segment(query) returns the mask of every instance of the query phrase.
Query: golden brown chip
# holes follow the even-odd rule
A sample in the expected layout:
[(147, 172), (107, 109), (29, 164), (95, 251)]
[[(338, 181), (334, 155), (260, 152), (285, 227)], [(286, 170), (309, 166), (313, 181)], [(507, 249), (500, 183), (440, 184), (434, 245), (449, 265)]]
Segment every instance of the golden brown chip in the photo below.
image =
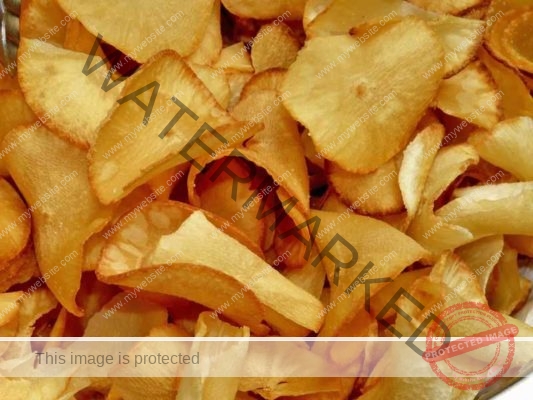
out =
[(471, 8), (479, 5), (485, 0), (443, 0), (436, 2), (432, 0), (410, 0), (408, 1), (416, 5), (429, 11), (437, 12), (443, 14), (458, 14)]
[[(182, 56), (188, 56), (198, 48), (206, 31), (208, 22), (212, 13), (214, 0), (198, 0), (191, 2), (186, 0), (154, 1), (148, 3), (143, 1), (109, 3), (103, 0), (97, 0), (89, 2), (81, 0), (57, 0), (62, 8), (68, 12), (77, 12), (76, 18), (95, 36), (102, 35), (105, 41), (137, 61), (143, 63), (159, 52), (167, 49), (174, 50)], [(131, 21), (143, 21), (133, 28)]]
[[(91, 54), (96, 38), (96, 37), (86, 30), (84, 26), (77, 20), (73, 19), (67, 24), (65, 37), (63, 45), (65, 49), (83, 53), (88, 55)], [(98, 46), (96, 53), (97, 56), (103, 59), (106, 58), (101, 46)]]
[(5, 68), (0, 62), (0, 90), (5, 90), (20, 89), (19, 87), (18, 80), (13, 76), (9, 74), (15, 72), (16, 63), (10, 64), (9, 68)]
[(287, 25), (274, 23), (262, 26), (254, 40), (254, 44), (251, 53), (252, 62), (255, 72), (260, 72), (274, 68), (288, 68), (295, 60), (300, 47), (299, 42)]
[[(119, 97), (123, 83), (106, 92), (101, 88), (108, 70), (104, 65), (105, 72), (100, 73), (92, 73), (87, 76), (82, 72), (87, 58), (87, 54), (68, 50), (34, 39), (26, 39), (22, 38), (19, 49), (18, 68), (19, 80), (27, 102), (40, 119), (55, 132), (76, 144), (87, 148), (95, 140), (98, 129)], [(30, 58), (23, 57), (29, 49), (33, 49)], [(47, 80), (42, 79), (42, 70), (47, 71)], [(101, 61), (100, 57), (94, 56), (97, 62)]]
[[(36, 116), (27, 104), (20, 90), (0, 90), (0, 145), (5, 137), (11, 130), (20, 125), (28, 124), (36, 120)], [(5, 158), (12, 148), (16, 147), (17, 143), (9, 143), (5, 142), (4, 146), (0, 147), (2, 151), (0, 154), (0, 175), (7, 175), (7, 171), (5, 165)]]
[(0, 215), (0, 265), (1, 265), (13, 259), (19, 255), (27, 245), (31, 229), (31, 218), (25, 216), (26, 211), (26, 207), (22, 199), (9, 182), (0, 177), (0, 208), (2, 211)]
[(398, 174), (401, 162), (401, 155), (395, 157), (371, 173), (365, 174), (354, 174), (346, 171), (338, 167), (333, 163), (326, 163), (326, 169), (329, 179), (336, 191), (341, 197), (352, 209), (364, 214), (391, 214), (403, 211), (404, 205), (398, 181)]
[[(243, 124), (237, 124), (219, 105), (214, 97), (194, 73), (175, 52), (162, 52), (145, 65), (133, 76), (128, 80), (124, 92), (132, 94), (138, 91), (143, 91), (138, 96), (146, 106), (154, 96), (152, 112), (147, 115), (144, 109), (133, 101), (127, 101), (120, 104), (100, 130), (97, 140), (90, 152), (90, 174), (92, 186), (100, 200), (105, 204), (116, 202), (141, 185), (165, 170), (188, 161), (180, 152), (190, 141), (192, 145), (187, 154), (192, 158), (206, 155), (206, 150), (195, 143), (195, 134), (213, 150), (233, 147), (253, 133), (254, 129), (236, 134)], [(209, 130), (217, 129), (219, 138)], [(154, 81), (160, 85), (154, 87)], [(170, 99), (174, 97), (177, 103)]]
[(33, 277), (37, 277), (40, 273), (35, 254), (33, 243), (29, 242), (25, 249), (14, 259), (6, 263), (0, 263), (0, 293), (6, 292), (11, 287), (17, 284), (25, 283)]
[(529, 257), (533, 257), (533, 236), (513, 235), (506, 236), (506, 241), (509, 245), (520, 253), (525, 255)]
[[(36, 252), (41, 272), (48, 286), (62, 305), (75, 315), (81, 315), (82, 311), (76, 304), (75, 297), (79, 288), (83, 259), (83, 247), (86, 240), (94, 233), (103, 228), (112, 215), (112, 208), (101, 206), (89, 186), (86, 152), (59, 138), (43, 127), (39, 127), (30, 140), (21, 140), (19, 144), (8, 156), (6, 162), (10, 173), (26, 200), (30, 209), (22, 216), (33, 219)], [(11, 132), (5, 140), (17, 141), (28, 134), (28, 128), (20, 127)]]
[(443, 81), (439, 89), (435, 102), (437, 107), (448, 114), (468, 121), (468, 122), (487, 129), (491, 129), (500, 119), (500, 103), (503, 96), (503, 92), (498, 92), (489, 74), (482, 66), (479, 62), (471, 64), (460, 72), (450, 78)]
[(223, 46), (222, 39), (220, 15), (220, 0), (215, 0), (213, 3), (213, 8), (211, 14), (207, 23), (207, 27), (203, 38), (198, 47), (188, 58), (190, 62), (203, 65), (212, 65), (218, 59)]
[(494, 55), (509, 65), (529, 73), (533, 72), (533, 48), (529, 40), (529, 32), (531, 24), (533, 20), (533, 11), (532, 7), (521, 7), (509, 11), (495, 22), (487, 34), (487, 45)]
[(222, 4), (233, 14), (246, 18), (264, 19), (279, 18), (292, 20), (296, 20), (302, 17), (306, 1), (307, 0), (278, 0), (274, 2), (259, 3), (254, 0), (222, 0)]
[[(420, 77), (436, 63), (442, 62), (443, 51), (437, 37), (425, 22), (409, 16), (398, 23), (391, 23), (379, 30), (377, 34), (362, 46), (357, 47), (358, 39), (345, 35), (317, 38), (309, 40), (295, 62), (290, 66), (282, 91), (292, 94), (283, 102), (293, 116), (307, 127), (321, 156), (335, 162), (345, 170), (357, 173), (371, 172), (389, 160), (404, 147), (437, 91), (443, 73), (438, 71), (426, 80)], [(398, 41), (414, 44), (409, 46), (394, 46)], [(334, 64), (333, 70), (325, 68)]]
[(479, 131), (470, 136), (468, 142), (474, 146), (481, 157), (489, 162), (510, 172), (519, 179), (525, 181), (533, 180), (533, 162), (531, 158), (531, 149), (533, 149), (533, 118), (529, 117), (518, 117), (520, 118), (508, 119), (496, 125), (490, 132), (486, 131)]
[(501, 101), (504, 115), (507, 119), (519, 116), (528, 116), (533, 117), (533, 99), (528, 89), (520, 77), (514, 70), (501, 63), (492, 57), (487, 51), (482, 48), (478, 53), (478, 56), (490, 72), (498, 87), (504, 94)]

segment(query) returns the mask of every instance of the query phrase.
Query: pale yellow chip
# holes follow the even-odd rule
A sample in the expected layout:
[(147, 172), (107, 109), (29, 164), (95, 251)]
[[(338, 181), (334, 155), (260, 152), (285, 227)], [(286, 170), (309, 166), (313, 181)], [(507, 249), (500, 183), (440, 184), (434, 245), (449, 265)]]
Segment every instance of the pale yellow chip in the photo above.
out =
[(427, 22), (439, 36), (445, 52), (444, 64), (445, 76), (448, 77), (456, 73), (466, 66), (469, 61), (473, 59), (477, 51), (483, 40), (485, 29), (485, 22), (473, 19), (461, 18), (448, 15), (442, 15)]
[(531, 223), (533, 216), (533, 210), (530, 205), (533, 200), (533, 182), (521, 182), (517, 183), (506, 183), (457, 189), (454, 193), (457, 197), (436, 211), (436, 216), (442, 216), (454, 213), (454, 223), (467, 229), (477, 237), (499, 234), (533, 235), (533, 227)]
[(306, 0), (278, 0), (274, 2), (258, 2), (255, 0), (221, 0), (224, 7), (237, 16), (246, 18), (265, 19), (279, 18), (291, 20), (295, 20), (300, 19), (303, 15)]
[(471, 64), (455, 75), (443, 81), (439, 89), (435, 102), (437, 107), (448, 114), (468, 121), (469, 122), (486, 129), (491, 129), (500, 119), (500, 103), (504, 93), (498, 91), (489, 74), (479, 62)]
[(373, 21), (383, 21), (384, 24), (400, 16), (400, 12), (402, 4), (402, 0), (386, 0), (376, 1), (354, 0), (316, 0), (307, 2), (304, 17), (304, 26), (308, 37), (327, 36), (341, 34), (347, 34), (351, 28)]
[(260, 72), (274, 68), (288, 68), (295, 60), (301, 45), (298, 40), (287, 25), (272, 23), (271, 24), (263, 25), (254, 39), (254, 44), (252, 48), (251, 55), (252, 62), (255, 72)]
[(518, 117), (520, 118), (508, 119), (496, 125), (490, 132), (484, 131), (478, 131), (469, 137), (469, 143), (473, 145), (481, 157), (493, 164), (510, 172), (519, 179), (525, 181), (529, 181), (533, 180), (533, 161), (531, 157), (531, 149), (533, 149), (533, 118), (529, 117)]
[(438, 123), (433, 123), (418, 133), (412, 141), (408, 145), (404, 151), (398, 175), (398, 182), (404, 204), (410, 220), (415, 217), (419, 204), (422, 198), (422, 193), (432, 165), (444, 135), (444, 129), (442, 125)]
[(495, 265), (496, 265), (502, 256), (504, 244), (503, 238), (500, 234), (483, 238), (458, 248), (454, 252), (465, 261), (470, 268), (475, 273), (483, 291), (486, 293), (488, 282)]
[(84, 332), (84, 337), (140, 337), (147, 336), (152, 328), (159, 326), (167, 322), (168, 316), (168, 312), (163, 306), (149, 302), (143, 299), (134, 297), (125, 293), (120, 293), (115, 296), (98, 312), (91, 317)]
[[(96, 0), (89, 2), (81, 0), (57, 0), (62, 8), (68, 12), (77, 12), (76, 18), (95, 36), (101, 35), (105, 41), (137, 61), (143, 63), (159, 52), (167, 49), (176, 51), (182, 56), (187, 56), (194, 52), (199, 46), (207, 29), (208, 22), (212, 14), (214, 0), (197, 0), (193, 2), (185, 0), (158, 0), (150, 2), (143, 1), (110, 3), (104, 0)], [(131, 23), (136, 20), (136, 24)]]
[(28, 0), (22, 2), (20, 19), (20, 36), (24, 38), (33, 39), (41, 39), (44, 41), (57, 46), (62, 46), (65, 39), (66, 31), (65, 25), (75, 17), (75, 13), (68, 15), (59, 5), (57, 0)]
[[(357, 263), (350, 268), (337, 268), (338, 277), (335, 279), (336, 269), (330, 258), (322, 258), (331, 288), (331, 298), (337, 302), (332, 310), (322, 309), (326, 317), (320, 336), (333, 336), (364, 307), (365, 285), (359, 285), (352, 290), (349, 295), (345, 293), (358, 275), (371, 261), (374, 265), (368, 273), (368, 277), (377, 278), (395, 278), (409, 265), (429, 255), (420, 245), (410, 238), (384, 222), (355, 214), (318, 211), (313, 210), (313, 216), (317, 216), (321, 219), (316, 238), (316, 243), (319, 249), (324, 249), (337, 233), (356, 249), (358, 256)], [(348, 247), (337, 243), (329, 252), (338, 259), (345, 261), (352, 260), (354, 256)], [(380, 283), (371, 286), (370, 291), (372, 296), (387, 283)], [(330, 231), (326, 228), (330, 224), (336, 227)]]
[[(313, 141), (323, 157), (335, 162), (345, 170), (357, 173), (371, 172), (389, 160), (404, 147), (437, 91), (443, 73), (437, 72), (427, 79), (420, 78), (434, 64), (442, 61), (443, 51), (437, 37), (424, 21), (409, 17), (399, 22), (389, 24), (363, 45), (355, 48), (348, 59), (336, 60), (358, 42), (356, 38), (345, 35), (310, 39), (290, 68), (281, 91), (292, 93), (284, 102), (293, 116), (308, 128)], [(325, 69), (331, 63), (335, 63), (335, 68), (328, 73)], [(395, 46), (399, 42), (417, 45)]]
[[(72, 19), (66, 26), (66, 31), (63, 46), (66, 50), (70, 50), (87, 54), (91, 54), (95, 42), (97, 38), (87, 30), (85, 28), (77, 19)], [(101, 46), (97, 47), (96, 55), (103, 59), (106, 58)]]
[(246, 83), (242, 90), (241, 97), (244, 98), (254, 91), (257, 90), (273, 90), (279, 92), (286, 74), (286, 70), (278, 68), (264, 71), (253, 75)]
[(250, 49), (248, 45), (246, 45), (242, 42), (238, 42), (222, 49), (219, 58), (213, 67), (217, 69), (217, 73), (222, 73), (227, 70), (241, 72), (252, 72), (254, 71), (249, 51)]
[[(204, 370), (214, 377), (197, 377), (181, 378), (179, 390), (176, 400), (188, 400), (193, 398), (198, 400), (223, 399), (234, 399), (238, 391), (240, 378), (238, 376), (230, 377), (231, 371), (237, 372), (242, 370), (242, 366), (245, 362), (248, 349), (248, 344), (245, 340), (221, 351), (220, 343), (198, 342), (194, 343), (191, 347), (190, 353), (213, 354), (217, 348), (220, 356), (209, 363), (209, 368)], [(225, 337), (246, 338), (250, 337), (250, 329), (246, 327), (236, 327), (211, 316), (209, 312), (204, 312), (199, 315), (195, 329), (195, 337)], [(227, 376), (217, 378), (217, 374)]]
[(391, 214), (403, 211), (404, 205), (398, 179), (398, 174), (401, 163), (401, 155), (395, 157), (371, 173), (365, 174), (354, 174), (346, 171), (338, 167), (333, 163), (327, 163), (326, 168), (330, 182), (340, 196), (352, 209), (364, 214)]
[(19, 141), (19, 145), (9, 154), (6, 161), (8, 169), (19, 189), (23, 194), (30, 208), (23, 217), (28, 218), (31, 213), (34, 229), (34, 238), (39, 266), (48, 286), (60, 303), (72, 313), (79, 316), (83, 313), (76, 303), (76, 297), (80, 284), (83, 256), (83, 247), (86, 240), (93, 234), (105, 226), (112, 215), (112, 208), (102, 206), (90, 188), (88, 178), (87, 152), (59, 138), (43, 127), (38, 128), (30, 140), (19, 140), (29, 134), (28, 128), (22, 127), (14, 130), (7, 136), (6, 140)]
[[(27, 102), (33, 110), (54, 132), (78, 145), (86, 148), (95, 141), (98, 129), (120, 96), (123, 83), (106, 92), (101, 88), (109, 68), (105, 66), (86, 76), (82, 71), (87, 60), (87, 54), (68, 50), (34, 39), (22, 39), (19, 48), (18, 68), (19, 80)], [(24, 57), (25, 52), (33, 49), (30, 57)], [(47, 70), (47, 78), (43, 81), (42, 72)], [(102, 60), (95, 55), (94, 64)]]
[(17, 145), (16, 143), (6, 142), (2, 145), (2, 141), (4, 138), (11, 130), (20, 125), (26, 125), (36, 120), (36, 116), (26, 102), (22, 93), (20, 90), (0, 90), (0, 175), (8, 175), (5, 164), (5, 156)]

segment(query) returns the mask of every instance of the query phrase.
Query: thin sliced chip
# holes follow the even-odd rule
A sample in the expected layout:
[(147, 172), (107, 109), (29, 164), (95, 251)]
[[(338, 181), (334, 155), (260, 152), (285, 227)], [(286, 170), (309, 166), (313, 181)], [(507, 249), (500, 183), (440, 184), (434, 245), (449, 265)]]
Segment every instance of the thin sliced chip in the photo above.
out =
[[(118, 106), (99, 132), (98, 138), (89, 155), (91, 184), (101, 202), (108, 204), (119, 200), (150, 179), (170, 168), (189, 161), (180, 152), (198, 131), (202, 141), (212, 149), (233, 147), (250, 135), (254, 133), (253, 129), (234, 138), (225, 145), (221, 140), (209, 131), (209, 127), (216, 129), (224, 137), (232, 137), (241, 125), (221, 126), (236, 123), (218, 104), (215, 98), (179, 56), (173, 52), (161, 52), (126, 81), (125, 93), (133, 93), (148, 87), (137, 99), (147, 105), (155, 92), (152, 111), (146, 126), (143, 122), (147, 116), (144, 110), (133, 101), (127, 101)], [(187, 153), (191, 157), (205, 156), (206, 150), (196, 144)], [(173, 96), (185, 106), (180, 106), (171, 100)], [(154, 87), (154, 80), (159, 86), (156, 94)], [(179, 120), (174, 119), (181, 112)]]
[(188, 61), (196, 64), (207, 65), (213, 65), (218, 59), (223, 46), (221, 27), (220, 10), (221, 7), (220, 0), (215, 0), (213, 3), (213, 8), (211, 14), (207, 23), (207, 27), (204, 36), (197, 49), (188, 57)]
[[(353, 214), (347, 219), (340, 213), (317, 211), (313, 210), (312, 216), (318, 216), (321, 220), (316, 237), (316, 242), (319, 249), (324, 249), (335, 235), (341, 235), (358, 253), (357, 264), (348, 269), (335, 266), (329, 257), (322, 259), (326, 270), (331, 289), (331, 298), (337, 302), (334, 308), (327, 313), (325, 323), (319, 335), (324, 336), (333, 336), (364, 307), (365, 285), (357, 285), (347, 296), (345, 291), (353, 284), (354, 280), (368, 263), (376, 263), (367, 275), (379, 278), (394, 278), (400, 274), (403, 269), (428, 255), (426, 251), (412, 239), (383, 222), (371, 218)], [(353, 259), (354, 255), (350, 249), (344, 245), (338, 244), (328, 251), (337, 259), (345, 261)], [(371, 295), (379, 291), (385, 284), (374, 284), (370, 289)], [(336, 225), (334, 230), (325, 232), (327, 226), (332, 223)], [(395, 250), (398, 255), (387, 261), (385, 257), (390, 255)]]
[[(208, 167), (207, 172), (201, 173), (195, 169), (190, 171), (188, 184), (189, 192), (189, 197), (191, 204), (225, 218), (229, 224), (233, 224), (255, 243), (261, 247), (265, 229), (265, 223), (263, 219), (258, 220), (256, 216), (259, 211), (259, 203), (244, 207), (248, 199), (254, 195), (255, 188), (250, 185), (238, 185), (234, 194), (234, 178), (226, 174), (221, 174), (214, 180), (213, 175), (221, 166), (221, 160)], [(242, 159), (236, 158), (229, 164), (232, 171), (239, 176), (248, 177), (251, 173), (250, 168)], [(220, 156), (228, 156), (223, 152)]]
[[(192, 214), (180, 227), (177, 231), (169, 235), (161, 237), (157, 247), (150, 257), (151, 265), (159, 265), (163, 263), (179, 251), (183, 253), (177, 262), (185, 265), (190, 264), (204, 266), (225, 274), (236, 279), (244, 285), (249, 285), (251, 292), (255, 294), (267, 309), (268, 308), (293, 322), (311, 330), (318, 331), (322, 323), (322, 318), (317, 314), (322, 308), (320, 301), (305, 291), (299, 288), (260, 258), (234, 239), (216, 229), (201, 212), (197, 211)], [(224, 250), (224, 258), (217, 257), (218, 252), (212, 252), (214, 246)], [(214, 237), (208, 244), (202, 238), (207, 236)], [(262, 279), (254, 279), (260, 274)], [(265, 321), (269, 321), (268, 314)]]
[(461, 18), (448, 15), (442, 15), (435, 19), (428, 21), (429, 26), (433, 28), (440, 38), (445, 51), (444, 70), (445, 77), (448, 77), (456, 73), (466, 66), (470, 60), (474, 58), (477, 50), (482, 43), (485, 30), (485, 22), (473, 19)]
[(263, 25), (255, 38), (251, 54), (252, 63), (256, 72), (260, 72), (274, 68), (288, 68), (295, 60), (298, 52), (300, 48), (300, 44), (298, 40), (287, 25), (283, 24), (270, 23), (272, 24)]
[(439, 89), (435, 103), (438, 108), (450, 115), (467, 120), (472, 123), (483, 128), (490, 129), (499, 121), (501, 113), (500, 110), (500, 103), (503, 93), (499, 93), (489, 74), (479, 62), (471, 64), (460, 72), (450, 78), (443, 81)]
[(230, 88), (230, 100), (228, 109), (232, 110), (231, 109), (239, 102), (243, 89), (247, 83), (252, 77), (254, 73), (248, 72), (233, 72), (229, 70), (225, 72)]
[[(81, 315), (82, 311), (76, 304), (75, 297), (79, 288), (83, 259), (83, 247), (86, 240), (93, 234), (104, 227), (112, 215), (112, 209), (101, 206), (89, 186), (86, 152), (59, 138), (41, 126), (31, 140), (22, 141), (7, 157), (7, 168), (31, 209), (23, 215), (29, 219), (30, 210), (34, 223), (34, 237), (37, 257), (42, 274), (46, 279), (47, 285), (63, 306), (76, 315)], [(22, 127), (14, 130), (7, 136), (8, 140), (19, 140), (26, 132), (26, 128)]]
[(332, 0), (328, 1), (320, 0), (317, 1), (308, 1), (305, 11), (304, 20), (304, 24), (307, 36), (311, 37), (347, 34), (352, 28), (365, 23), (383, 18), (383, 22), (388, 22), (398, 15), (402, 4), (402, 0), (385, 0), (369, 2), (364, 0)]
[(370, 173), (362, 175), (350, 173), (338, 167), (333, 163), (327, 163), (326, 166), (328, 177), (336, 191), (346, 203), (363, 214), (391, 214), (403, 211), (404, 205), (398, 181), (398, 173), (401, 162), (401, 154)]
[(408, 145), (404, 151), (398, 177), (399, 186), (409, 219), (413, 219), (416, 214), (420, 202), (422, 197), (423, 190), (437, 152), (433, 150), (439, 148), (444, 134), (444, 127), (438, 123), (433, 123), (421, 131), (416, 136)]
[[(216, 348), (218, 352), (218, 357), (210, 361), (209, 368), (203, 370), (212, 377), (197, 377), (183, 378), (180, 383), (178, 395), (175, 400), (187, 400), (191, 399), (206, 400), (216, 399), (225, 400), (234, 400), (239, 388), (240, 377), (229, 377), (232, 370), (236, 373), (242, 370), (242, 366), (246, 359), (246, 354), (248, 350), (248, 343), (244, 341), (221, 350), (219, 343), (197, 342), (192, 345), (190, 353), (213, 354)], [(195, 337), (250, 337), (250, 329), (246, 327), (238, 328), (216, 318), (210, 318), (210, 313), (204, 312), (199, 315), (195, 330)], [(217, 374), (224, 375), (227, 377), (216, 378)]]
[(217, 68), (218, 74), (228, 70), (235, 72), (253, 72), (254, 70), (252, 64), (251, 57), (249, 53), (250, 48), (241, 41), (230, 46), (223, 48), (220, 54), (220, 56), (214, 67)]
[(245, 157), (266, 170), (273, 179), (279, 181), (279, 185), (291, 195), (295, 196), (298, 200), (296, 207), (305, 212), (309, 210), (309, 186), (307, 176), (307, 170), (304, 153), (300, 141), (297, 124), (286, 110), (281, 102), (284, 97), (271, 90), (254, 91), (236, 105), (232, 111), (232, 115), (238, 120), (246, 123), (249, 128), (262, 123), (265, 127), (244, 144), (244, 148), (240, 150)]
[(247, 96), (254, 91), (259, 90), (273, 90), (279, 92), (286, 74), (286, 69), (271, 69), (253, 75), (243, 88), (241, 96), (243, 99)]
[(27, 245), (29, 239), (31, 228), (31, 219), (25, 217), (26, 207), (23, 201), (13, 187), (4, 179), (0, 177), (0, 208), (2, 211), (0, 215), (0, 265), (1, 265), (13, 259), (19, 255)]
[(131, 297), (125, 293), (120, 293), (114, 297), (103, 307), (101, 311), (93, 315), (89, 321), (84, 333), (84, 337), (140, 337), (147, 336), (152, 328), (162, 325), (167, 322), (168, 314), (165, 308), (159, 305), (147, 301)]
[[(198, 48), (206, 31), (208, 22), (212, 13), (214, 0), (197, 0), (193, 2), (185, 0), (158, 0), (147, 3), (143, 1), (110, 3), (104, 0), (96, 0), (89, 2), (81, 0), (57, 0), (62, 8), (68, 12), (76, 12), (78, 20), (94, 35), (102, 35), (105, 41), (142, 64), (159, 52), (167, 49), (174, 50), (182, 56), (188, 56)], [(134, 27), (131, 24), (132, 20), (142, 22)]]
[[(389, 160), (404, 147), (437, 91), (443, 72), (437, 72), (427, 79), (419, 79), (432, 65), (443, 60), (443, 51), (437, 37), (424, 22), (409, 16), (400, 22), (389, 24), (383, 28), (363, 46), (356, 48), (350, 57), (337, 64), (333, 73), (328, 73), (320, 79), (316, 78), (323, 68), (356, 43), (357, 39), (344, 35), (312, 39), (308, 41), (296, 60), (289, 69), (282, 91), (292, 94), (283, 102), (293, 116), (307, 127), (316, 146), (324, 157), (335, 162), (345, 170), (356, 173), (371, 172)], [(415, 46), (392, 46), (399, 41), (418, 44)], [(384, 48), (388, 48), (386, 56), (376, 64), (376, 57), (383, 53)], [(418, 62), (406, 64), (407, 60), (414, 60)], [(382, 135), (385, 129), (388, 135)]]
[[(73, 19), (67, 24), (65, 38), (63, 45), (65, 49), (83, 53), (88, 55), (91, 54), (96, 38), (96, 37), (86, 30), (84, 26), (77, 20)], [(103, 59), (106, 58), (105, 54), (99, 45), (96, 52), (97, 56)]]
[(522, 290), (521, 278), (518, 266), (518, 253), (512, 248), (505, 246), (501, 257), (494, 269), (487, 290), (487, 296), (488, 302), (491, 308), (502, 313), (509, 315), (515, 310), (518, 305), (527, 299), (529, 290)]
[(478, 53), (478, 56), (490, 72), (498, 87), (504, 94), (501, 102), (505, 118), (511, 118), (521, 116), (528, 116), (533, 117), (533, 99), (528, 88), (514, 70), (501, 63), (495, 59), (485, 50), (482, 47)]
[(422, 195), (422, 199), (415, 217), (406, 232), (419, 243), (432, 252), (434, 256), (438, 256), (442, 251), (455, 248), (470, 241), (474, 238), (471, 232), (464, 227), (458, 225), (456, 221), (456, 214), (451, 213), (440, 216), (434, 215), (434, 203), (437, 199), (459, 175), (466, 171), (468, 167), (477, 163), (480, 159), (472, 146), (464, 144), (442, 148), (437, 154), (431, 169)]
[(533, 7), (522, 7), (510, 11), (495, 22), (488, 34), (487, 40), (487, 44), (493, 53), (501, 60), (514, 67), (529, 73), (533, 73), (533, 50), (529, 38), (529, 32), (531, 24), (533, 21)]
[(215, 69), (201, 64), (188, 63), (189, 66), (210, 91), (216, 99), (219, 105), (224, 109), (228, 108), (230, 97), (230, 88), (225, 74), (217, 74)]
[(493, 164), (510, 172), (519, 179), (525, 181), (529, 181), (533, 180), (533, 162), (531, 158), (531, 149), (533, 149), (533, 118), (529, 117), (518, 117), (520, 118), (508, 119), (496, 125), (492, 131), (479, 131), (470, 136), (468, 142), (474, 146), (481, 157)]
[[(11, 130), (20, 125), (26, 125), (36, 120), (36, 116), (26, 102), (21, 91), (19, 90), (0, 90), (0, 145), (4, 138)], [(5, 165), (5, 156), (10, 152), (12, 148), (16, 147), (16, 143), (5, 143), (0, 152), (0, 175), (7, 175), (7, 171)]]
[(300, 19), (303, 15), (306, 0), (278, 0), (274, 2), (259, 3), (254, 0), (222, 0), (224, 7), (237, 16), (246, 18), (263, 19), (269, 19), (279, 17), (283, 17), (284, 19), (295, 20)]
[[(264, 311), (256, 296), (235, 279), (221, 272), (205, 266), (179, 263), (182, 257), (178, 249), (160, 264), (147, 257), (156, 249), (159, 239), (176, 231), (186, 219), (194, 212), (196, 208), (177, 202), (154, 202), (132, 218), (124, 219), (122, 229), (109, 240), (98, 266), (97, 275), (103, 282), (134, 288), (138, 288), (152, 273), (156, 278), (145, 288), (152, 292), (178, 296), (198, 303), (215, 310), (230, 319), (240, 324), (249, 326), (255, 334), (264, 334), (269, 331), (262, 323)], [(257, 254), (262, 254), (246, 237), (232, 226), (222, 228), (225, 221), (208, 214), (208, 218), (215, 223), (219, 230), (224, 231), (246, 245)], [(225, 304), (229, 304), (229, 308), (218, 308)], [(219, 235), (217, 230), (213, 236)], [(173, 286), (167, 283), (173, 281)], [(239, 293), (243, 295), (242, 302)]]
[(24, 38), (33, 39), (41, 39), (55, 45), (62, 46), (64, 41), (66, 32), (64, 23), (70, 21), (74, 14), (68, 17), (64, 10), (60, 7), (57, 0), (27, 0), (22, 3), (20, 21), (20, 36)]
[(486, 293), (488, 282), (494, 267), (498, 262), (502, 256), (504, 243), (502, 235), (496, 235), (480, 239), (476, 241), (461, 247), (455, 250), (455, 253), (464, 260), (473, 272), (475, 272), (482, 289)]
[(437, 12), (443, 14), (452, 14), (456, 15), (473, 7), (480, 5), (485, 0), (443, 0), (436, 2), (432, 0), (407, 0), (415, 5), (430, 11)]
[[(103, 75), (90, 73), (87, 77), (82, 71), (87, 59), (86, 54), (63, 49), (35, 39), (24, 39), (20, 41), (18, 64), (18, 75), (26, 100), (34, 112), (49, 126), (62, 137), (67, 139), (80, 146), (87, 147), (96, 139), (97, 130), (112, 108), (119, 97), (123, 82), (107, 92), (101, 89), (104, 78), (108, 70), (106, 66)], [(32, 48), (31, 58), (25, 58), (23, 55)], [(42, 71), (47, 71), (47, 80), (42, 80)], [(95, 55), (96, 61), (101, 60)]]
[(467, 229), (477, 237), (499, 234), (533, 235), (533, 209), (531, 205), (533, 198), (533, 182), (520, 182), (518, 183), (505, 183), (494, 185), (488, 185), (459, 189), (454, 192), (457, 198), (448, 203), (436, 212), (437, 217), (454, 213), (454, 223)]

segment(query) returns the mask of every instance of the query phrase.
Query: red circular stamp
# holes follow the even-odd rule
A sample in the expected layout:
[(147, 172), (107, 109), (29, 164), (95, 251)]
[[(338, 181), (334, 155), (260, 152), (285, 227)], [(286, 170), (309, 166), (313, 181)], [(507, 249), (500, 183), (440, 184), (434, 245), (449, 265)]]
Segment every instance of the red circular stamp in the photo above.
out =
[[(423, 356), (437, 376), (450, 386), (464, 390), (478, 390), (491, 385), (505, 374), (508, 370), (514, 357), (515, 347), (514, 337), (518, 334), (518, 327), (508, 323), (502, 314), (492, 310), (485, 304), (473, 302), (467, 302), (454, 305), (445, 309), (439, 316), (439, 324), (435, 320), (429, 329), (426, 342), (426, 350)], [(453, 332), (454, 327), (463, 331), (473, 329), (474, 334), (447, 342), (446, 333)], [(443, 325), (448, 328), (448, 332), (444, 332)]]

